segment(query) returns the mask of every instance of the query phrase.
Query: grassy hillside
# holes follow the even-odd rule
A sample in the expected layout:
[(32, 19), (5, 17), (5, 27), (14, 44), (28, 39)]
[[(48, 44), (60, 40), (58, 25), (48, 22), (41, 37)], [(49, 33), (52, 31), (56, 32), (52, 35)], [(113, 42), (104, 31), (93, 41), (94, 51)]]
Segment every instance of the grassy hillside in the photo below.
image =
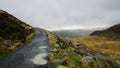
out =
[(67, 40), (75, 42), (80, 42), (80, 43), (85, 45), (90, 48), (98, 52), (99, 53), (110, 56), (113, 58), (117, 58), (120, 59), (120, 42), (116, 41), (113, 41), (104, 37), (96, 36), (83, 36), (85, 37), (71, 38), (67, 38)]
[(116, 24), (118, 25), (115, 25), (109, 28), (104, 30), (98, 31), (93, 32), (91, 35), (95, 35), (108, 38), (112, 40), (119, 41), (120, 41), (120, 24)]
[(111, 56), (113, 58), (119, 58), (120, 60), (120, 24), (116, 24), (118, 25), (115, 25), (107, 29), (99, 31), (96, 31), (91, 34), (91, 36), (87, 36), (75, 38), (68, 38), (68, 40), (76, 42), (81, 42), (79, 43), (84, 44), (88, 47), (100, 53)]
[(87, 36), (91, 34), (94, 30), (95, 29), (91, 30), (63, 30), (57, 31), (53, 31), (53, 33), (61, 37), (66, 38), (64, 37), (69, 37), (73, 38), (74, 37)]
[(76, 43), (64, 40), (59, 37), (48, 31), (46, 31), (48, 35), (50, 47), (49, 59), (49, 63), (51, 66), (51, 68), (119, 68), (120, 66), (120, 64), (117, 63), (118, 60), (116, 59), (112, 59), (107, 56), (100, 54), (95, 51), (88, 48), (86, 46), (79, 43)]
[(34, 29), (29, 25), (19, 20), (13, 16), (2, 10), (0, 10), (0, 57), (1, 57), (16, 49), (17, 47), (29, 39), (30, 39), (30, 38), (32, 35), (34, 31)]

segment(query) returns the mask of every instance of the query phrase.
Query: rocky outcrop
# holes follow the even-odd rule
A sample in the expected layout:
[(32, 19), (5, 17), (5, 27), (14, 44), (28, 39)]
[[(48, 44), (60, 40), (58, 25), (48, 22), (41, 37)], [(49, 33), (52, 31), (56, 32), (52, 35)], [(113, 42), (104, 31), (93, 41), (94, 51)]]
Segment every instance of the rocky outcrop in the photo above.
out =
[(85, 61), (91, 63), (92, 62), (96, 62), (100, 68), (107, 68), (109, 66), (113, 68), (119, 68), (120, 66), (120, 60), (118, 59), (113, 59), (108, 56), (106, 56), (102, 54), (100, 54), (96, 52), (95, 51), (90, 49), (83, 45), (78, 45), (80, 46), (75, 47), (75, 49), (76, 47), (75, 52), (79, 54), (83, 57), (81, 60), (83, 63)]

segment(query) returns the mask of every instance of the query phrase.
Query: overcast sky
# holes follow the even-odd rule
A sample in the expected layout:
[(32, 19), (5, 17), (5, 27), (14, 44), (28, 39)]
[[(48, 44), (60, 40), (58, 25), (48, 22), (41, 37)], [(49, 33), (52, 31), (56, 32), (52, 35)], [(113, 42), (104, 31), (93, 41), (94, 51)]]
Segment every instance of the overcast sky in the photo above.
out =
[(21, 20), (33, 26), (38, 27), (45, 28), (49, 30), (69, 29), (84, 29), (97, 28), (101, 28), (112, 25), (119, 23), (120, 23), (120, 0), (0, 0), (0, 9), (4, 10), (20, 19)]

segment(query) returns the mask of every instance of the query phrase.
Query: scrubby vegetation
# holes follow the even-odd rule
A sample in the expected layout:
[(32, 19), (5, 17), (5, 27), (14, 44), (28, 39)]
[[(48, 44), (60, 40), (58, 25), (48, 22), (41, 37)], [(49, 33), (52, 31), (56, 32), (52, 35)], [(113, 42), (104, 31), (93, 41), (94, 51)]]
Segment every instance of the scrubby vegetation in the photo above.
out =
[[(73, 67), (78, 68), (81, 67), (79, 65), (79, 61), (81, 57), (80, 55), (76, 55), (78, 54), (74, 52), (74, 48), (69, 46), (67, 47), (66, 48), (67, 44), (66, 46), (65, 43), (64, 44), (62, 40), (59, 40), (61, 39), (60, 38), (47, 31), (49, 39), (50, 45), (51, 50), (50, 48), (49, 58), (50, 64), (51, 64), (53, 68), (61, 67), (65, 67), (65, 68), (69, 67), (70, 68), (75, 68)], [(62, 42), (58, 42), (60, 41)], [(60, 46), (61, 44), (61, 48)]]
[(80, 43), (85, 45), (90, 48), (96, 51), (105, 55), (108, 55), (112, 57), (113, 58), (120, 58), (120, 42), (119, 41), (115, 41), (108, 39), (104, 37), (96, 36), (84, 36), (86, 37), (74, 38), (68, 38), (66, 39), (74, 42), (80, 42)]
[[(55, 35), (50, 32), (46, 31), (48, 35), (49, 39), (50, 48), (49, 59), (49, 63), (51, 66), (51, 68), (119, 68), (119, 63), (118, 65), (115, 59), (115, 62), (111, 61), (113, 60), (108, 57), (100, 54), (94, 51), (79, 43), (75, 43), (68, 41), (62, 39)], [(112, 63), (114, 64), (109, 64)], [(115, 65), (117, 66), (114, 66)]]
[(120, 59), (120, 24), (116, 24), (118, 25), (115, 25), (104, 30), (97, 31), (93, 32), (90, 36), (86, 36), (74, 38), (68, 38), (66, 39), (74, 42), (80, 42), (80, 43), (85, 45), (90, 48), (96, 51), (105, 55), (111, 56), (112, 58), (116, 58)]
[[(80, 42), (80, 43), (85, 45), (90, 48), (96, 51), (105, 55), (108, 55), (112, 57), (113, 58), (120, 58), (120, 35), (119, 37), (120, 33), (120, 24), (116, 24), (118, 25), (115, 25), (107, 29), (99, 31), (96, 31), (91, 34), (91, 36), (79, 36), (79, 34), (83, 33), (81, 32), (77, 32), (77, 34), (74, 30), (73, 32), (71, 31), (72, 32), (68, 31), (69, 32), (65, 31), (60, 31), (54, 32), (54, 33), (63, 38), (66, 38), (67, 36), (67, 40), (75, 42)], [(76, 34), (77, 36), (77, 37), (75, 36)]]
[(34, 30), (30, 25), (26, 24), (23, 22), (19, 20), (13, 16), (2, 10), (0, 10), (0, 58), (4, 56), (10, 52), (14, 50), (25, 42), (31, 38), (34, 32)]

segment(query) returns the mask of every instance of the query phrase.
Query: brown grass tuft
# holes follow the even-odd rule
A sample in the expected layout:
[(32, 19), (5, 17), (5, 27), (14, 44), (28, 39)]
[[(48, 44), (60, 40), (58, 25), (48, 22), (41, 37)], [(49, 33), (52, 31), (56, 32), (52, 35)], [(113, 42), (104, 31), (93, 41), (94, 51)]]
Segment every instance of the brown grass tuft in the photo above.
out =
[(86, 37), (74, 38), (68, 38), (66, 39), (74, 42), (80, 42), (80, 43), (85, 45), (90, 48), (100, 53), (111, 56), (113, 58), (120, 58), (120, 42), (118, 41), (113, 41), (103, 37), (95, 36), (84, 36)]

